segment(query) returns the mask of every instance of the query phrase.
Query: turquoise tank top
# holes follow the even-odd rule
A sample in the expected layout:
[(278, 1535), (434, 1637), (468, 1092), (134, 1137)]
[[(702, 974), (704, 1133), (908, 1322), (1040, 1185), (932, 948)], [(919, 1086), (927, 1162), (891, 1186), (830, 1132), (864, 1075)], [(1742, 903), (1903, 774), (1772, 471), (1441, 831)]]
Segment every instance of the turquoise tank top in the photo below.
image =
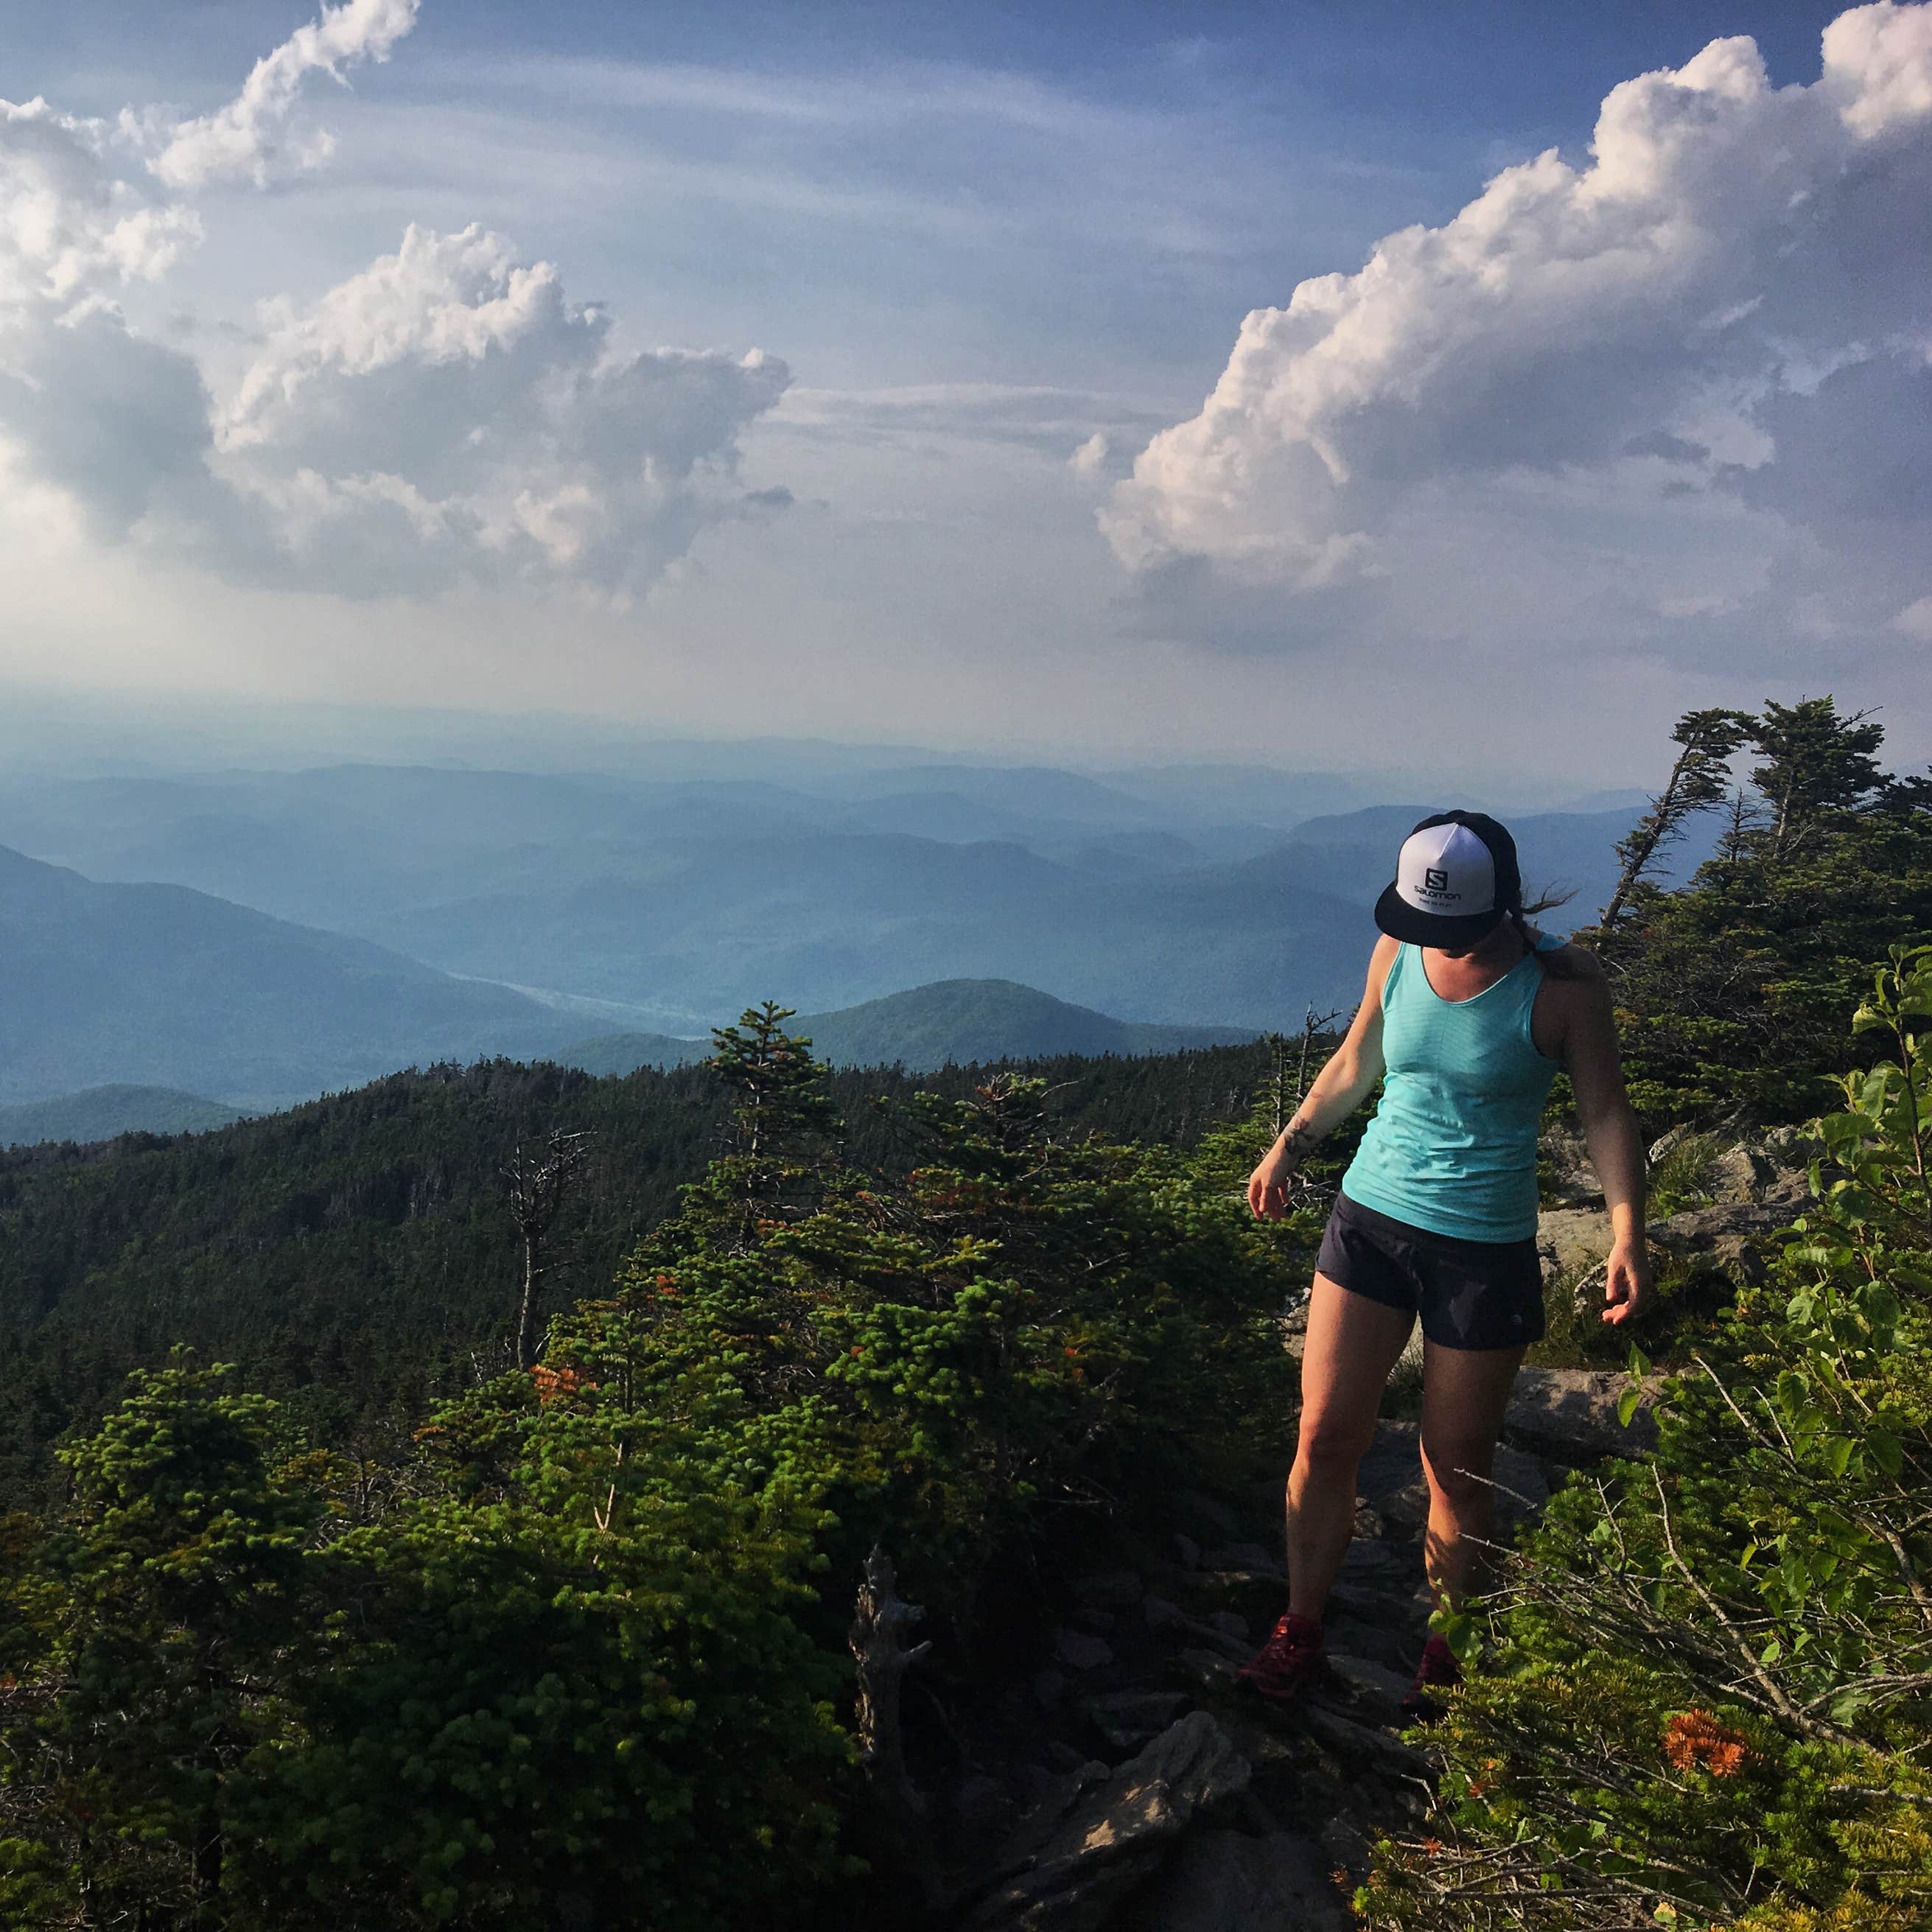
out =
[[(1418, 947), (1401, 945), (1383, 987), (1382, 1044), (1387, 1075), (1381, 1100), (1342, 1183), (1342, 1192), (1356, 1203), (1429, 1232), (1486, 1242), (1512, 1241), (1535, 1234), (1538, 1224), (1537, 1141), (1540, 1118), (1558, 1065), (1534, 1046), (1530, 1024), (1543, 969), (1530, 954), (1483, 992), (1462, 1002), (1444, 1000), (1430, 984)], [(1554, 950), (1562, 941), (1539, 935), (1538, 950)]]

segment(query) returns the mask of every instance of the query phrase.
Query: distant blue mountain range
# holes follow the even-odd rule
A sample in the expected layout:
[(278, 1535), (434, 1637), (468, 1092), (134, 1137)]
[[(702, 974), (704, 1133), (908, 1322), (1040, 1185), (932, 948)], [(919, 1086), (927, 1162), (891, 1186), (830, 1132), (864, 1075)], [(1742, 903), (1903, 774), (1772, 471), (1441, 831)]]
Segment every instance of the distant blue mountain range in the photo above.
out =
[[(1364, 805), (1352, 781), (1234, 767), (1084, 773), (934, 763), (854, 765), (787, 782), (342, 765), (304, 771), (20, 782), (1, 786), (0, 968), (0, 1103), (116, 1083), (163, 1086), (250, 1108), (363, 1080), (404, 1063), (498, 1052), (532, 1055), (619, 1034), (688, 1042), (767, 997), (811, 1015), (855, 1056), (924, 1060), (1074, 1048), (1137, 1052), (1136, 1028), (1254, 1033), (1354, 1001), (1374, 935), (1368, 909), (1391, 873), (1396, 845), (1430, 803)], [(1587, 922), (1610, 892), (1631, 806), (1516, 819), (1526, 879), (1576, 889), (1552, 926)], [(860, 1022), (850, 1010), (918, 994)], [(1307, 816), (1329, 796), (1352, 808)]]

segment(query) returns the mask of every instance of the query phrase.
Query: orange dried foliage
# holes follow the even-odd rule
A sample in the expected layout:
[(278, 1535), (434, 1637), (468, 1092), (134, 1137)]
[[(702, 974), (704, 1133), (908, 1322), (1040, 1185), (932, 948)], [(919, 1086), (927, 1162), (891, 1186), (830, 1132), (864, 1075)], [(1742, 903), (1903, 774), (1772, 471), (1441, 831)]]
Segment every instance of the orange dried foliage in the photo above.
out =
[(1665, 1755), (1672, 1766), (1682, 1772), (1701, 1767), (1717, 1778), (1734, 1775), (1741, 1769), (1748, 1750), (1742, 1734), (1718, 1722), (1708, 1712), (1694, 1708), (1674, 1715), (1665, 1726), (1661, 1744)]
[(567, 1366), (555, 1370), (540, 1363), (532, 1366), (530, 1372), (540, 1404), (545, 1406), (566, 1399), (580, 1389), (594, 1389), (598, 1384), (585, 1378), (579, 1370)]

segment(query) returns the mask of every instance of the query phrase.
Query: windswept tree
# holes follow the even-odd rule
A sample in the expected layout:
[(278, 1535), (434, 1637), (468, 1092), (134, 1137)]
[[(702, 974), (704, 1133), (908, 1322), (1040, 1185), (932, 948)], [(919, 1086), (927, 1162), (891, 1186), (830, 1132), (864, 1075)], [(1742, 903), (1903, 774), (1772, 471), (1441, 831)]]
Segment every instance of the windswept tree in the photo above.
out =
[[(1888, 777), (1877, 760), (1884, 731), (1864, 713), (1841, 714), (1828, 696), (1787, 705), (1768, 700), (1760, 716), (1693, 713), (1679, 725), (1681, 782), (1670, 804), (1681, 826), (1685, 798), (1711, 797), (1720, 769), (1711, 760), (1728, 743), (1757, 753), (1717, 852), (1684, 887), (1666, 892), (1640, 878), (1584, 939), (1598, 950), (1612, 977), (1633, 1097), (1641, 1114), (1659, 1127), (1682, 1120), (1800, 1120), (1817, 1109), (1835, 1077), (1860, 1063), (1864, 1045), (1846, 1036), (1838, 1017), (1888, 948), (1932, 931), (1932, 786)], [(1669, 828), (1664, 795), (1646, 824)]]
[(1732, 758), (1752, 736), (1757, 723), (1746, 713), (1722, 708), (1688, 711), (1680, 719), (1672, 736), (1679, 750), (1663, 789), (1651, 800), (1649, 809), (1616, 850), (1622, 867), (1617, 884), (1599, 922), (1604, 931), (1616, 926), (1636, 887), (1682, 837), (1687, 822), (1696, 814), (1723, 802), (1727, 794)]
[(1772, 856), (1781, 857), (1793, 851), (1837, 814), (1858, 812), (1887, 786), (1888, 778), (1875, 758), (1886, 734), (1865, 711), (1841, 717), (1828, 695), (1787, 706), (1769, 700), (1751, 728), (1750, 741), (1762, 758), (1750, 775), (1772, 817), (1768, 834)]

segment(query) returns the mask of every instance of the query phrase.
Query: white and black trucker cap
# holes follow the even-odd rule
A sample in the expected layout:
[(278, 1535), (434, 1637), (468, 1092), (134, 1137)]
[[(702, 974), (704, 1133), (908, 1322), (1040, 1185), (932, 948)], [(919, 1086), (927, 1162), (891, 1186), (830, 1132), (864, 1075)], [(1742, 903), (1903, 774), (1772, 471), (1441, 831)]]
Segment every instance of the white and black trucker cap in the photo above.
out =
[(1505, 829), (1487, 814), (1457, 811), (1426, 818), (1415, 829), (1401, 847), (1396, 878), (1381, 896), (1374, 910), (1376, 923), (1382, 931), (1408, 944), (1440, 947), (1466, 946), (1482, 939), (1520, 904), (1521, 889), (1515, 844)]

